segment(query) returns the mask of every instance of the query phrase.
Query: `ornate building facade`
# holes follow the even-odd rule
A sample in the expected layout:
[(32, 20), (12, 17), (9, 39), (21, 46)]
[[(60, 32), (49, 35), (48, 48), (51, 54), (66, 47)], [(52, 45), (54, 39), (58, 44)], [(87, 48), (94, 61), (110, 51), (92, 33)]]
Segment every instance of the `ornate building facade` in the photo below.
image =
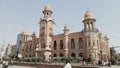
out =
[(82, 21), (84, 26), (83, 30), (79, 31), (81, 32), (69, 33), (69, 29), (66, 24), (63, 29), (63, 33), (62, 34), (54, 35), (54, 28), (55, 22), (53, 18), (52, 19), (52, 14), (53, 12), (50, 5), (48, 4), (46, 4), (43, 11), (43, 18), (40, 18), (39, 25), (40, 23), (40, 30), (39, 28), (40, 35), (39, 33), (39, 38), (36, 37), (35, 33), (34, 33), (31, 35), (28, 34), (26, 30), (24, 30), (21, 34), (21, 40), (19, 41), (20, 45), (19, 54), (21, 54), (23, 58), (24, 57), (30, 57), (35, 56), (39, 57), (40, 56), (44, 57), (45, 60), (49, 60), (49, 58), (54, 58), (59, 57), (57, 58), (68, 57), (87, 57), (92, 56), (94, 60), (109, 60), (110, 56), (109, 39), (107, 36), (103, 36), (101, 32), (97, 29), (95, 25), (96, 21), (96, 20), (91, 11), (87, 10), (84, 16), (84, 20)]

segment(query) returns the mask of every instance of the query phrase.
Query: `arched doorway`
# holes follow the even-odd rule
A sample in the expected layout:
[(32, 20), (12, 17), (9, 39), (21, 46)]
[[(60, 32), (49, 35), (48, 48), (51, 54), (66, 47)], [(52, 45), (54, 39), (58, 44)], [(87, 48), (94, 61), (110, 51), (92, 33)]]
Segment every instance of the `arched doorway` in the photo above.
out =
[(74, 49), (75, 48), (75, 44), (74, 39), (71, 39), (71, 49)]
[(55, 54), (53, 54), (53, 57), (57, 57), (57, 55)]
[(75, 58), (76, 57), (75, 53), (71, 53), (71, 57)]
[(57, 43), (58, 42), (54, 41), (54, 50), (58, 49), (57, 48)]
[(79, 49), (82, 49), (84, 44), (83, 43), (83, 39), (81, 38), (79, 38)]
[(64, 56), (61, 52), (59, 56), (61, 57), (59, 58), (61, 58), (65, 57)]
[(84, 54), (82, 52), (80, 53), (79, 54), (79, 60), (85, 60)]

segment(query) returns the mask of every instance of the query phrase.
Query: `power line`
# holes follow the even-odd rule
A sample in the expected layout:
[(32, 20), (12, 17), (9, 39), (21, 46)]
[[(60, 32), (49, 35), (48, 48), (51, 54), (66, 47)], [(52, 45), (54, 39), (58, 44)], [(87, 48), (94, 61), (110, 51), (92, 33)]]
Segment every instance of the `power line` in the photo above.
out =
[(29, 25), (32, 26), (30, 25), (35, 26), (37, 25), (37, 23), (35, 24), (26, 24), (16, 23), (12, 23), (4, 22), (0, 22), (0, 23), (13, 25)]

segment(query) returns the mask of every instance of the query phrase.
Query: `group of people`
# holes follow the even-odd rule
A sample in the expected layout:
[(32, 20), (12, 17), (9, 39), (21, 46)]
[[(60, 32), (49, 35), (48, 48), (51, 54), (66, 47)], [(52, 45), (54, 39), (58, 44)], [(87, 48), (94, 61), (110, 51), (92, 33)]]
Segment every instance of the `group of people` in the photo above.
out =
[(2, 68), (8, 68), (9, 65), (13, 65), (13, 61), (12, 60), (8, 61), (6, 60), (7, 59), (3, 60), (2, 64)]
[[(111, 67), (111, 62), (107, 62), (99, 61), (94, 61), (94, 63), (93, 64), (101, 66), (107, 66)], [(66, 61), (66, 66), (65, 64), (64, 68), (72, 68), (71, 63), (70, 65), (69, 61)], [(85, 65), (88, 64), (84, 61), (80, 61), (80, 65)]]

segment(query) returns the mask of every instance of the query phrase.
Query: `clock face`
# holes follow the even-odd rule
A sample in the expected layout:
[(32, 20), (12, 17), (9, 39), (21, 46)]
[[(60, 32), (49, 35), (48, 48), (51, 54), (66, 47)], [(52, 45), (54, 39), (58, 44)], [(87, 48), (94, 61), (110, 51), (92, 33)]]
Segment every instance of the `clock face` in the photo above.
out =
[(46, 22), (44, 21), (42, 22), (41, 23), (41, 28), (45, 28), (45, 26)]

